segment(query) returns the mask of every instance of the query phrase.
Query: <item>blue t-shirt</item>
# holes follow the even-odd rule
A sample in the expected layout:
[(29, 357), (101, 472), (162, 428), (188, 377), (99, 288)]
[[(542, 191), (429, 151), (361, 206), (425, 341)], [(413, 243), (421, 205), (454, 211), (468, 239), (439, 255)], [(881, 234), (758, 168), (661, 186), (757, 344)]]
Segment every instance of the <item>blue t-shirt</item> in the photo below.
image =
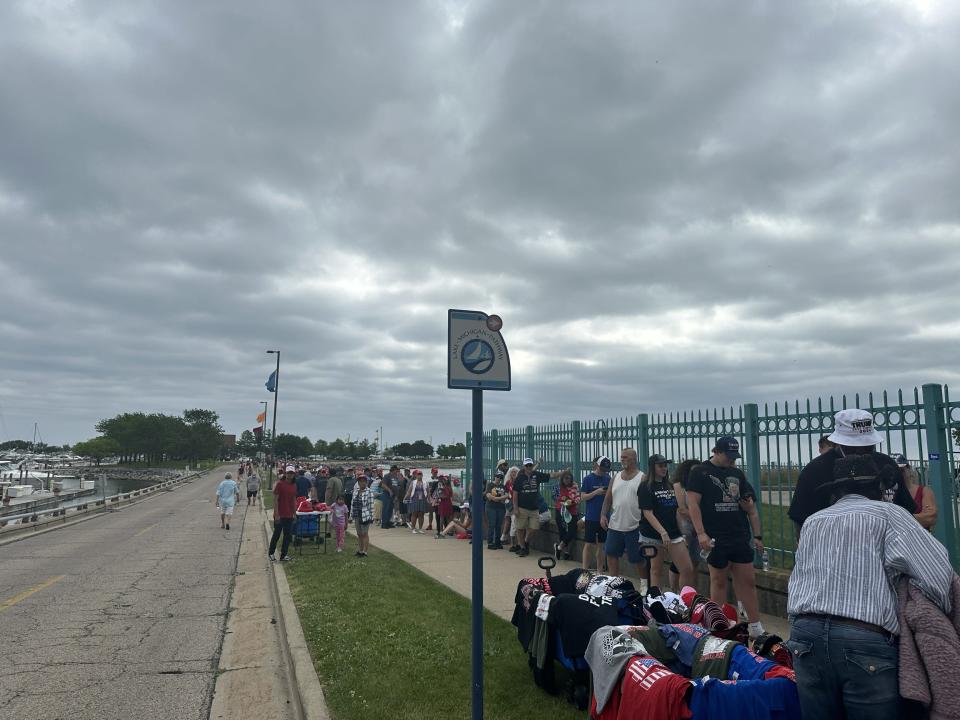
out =
[(312, 485), (309, 479), (304, 475), (300, 475), (295, 478), (295, 482), (297, 491), (297, 496), (309, 497), (310, 491)]
[(710, 634), (708, 630), (702, 626), (686, 623), (681, 624), (666, 624), (658, 625), (657, 629), (667, 645), (674, 653), (686, 669), (686, 674), (689, 674), (693, 664), (696, 648), (701, 639)]
[(219, 502), (221, 506), (235, 504), (238, 484), (232, 479), (224, 479), (218, 486), (216, 492)]
[(722, 681), (711, 678), (706, 680), (695, 679), (689, 706), (693, 720), (800, 720), (801, 716), (797, 684), (785, 678), (776, 678), (765, 680)]
[(766, 673), (776, 667), (776, 663), (750, 652), (746, 647), (741, 645), (734, 648), (731, 658), (728, 679), (743, 680), (763, 680)]
[[(592, 472), (584, 477), (581, 486), (581, 494), (587, 494), (601, 487), (608, 488), (610, 481), (610, 475), (606, 474), (599, 476)], [(585, 520), (599, 522), (604, 499), (604, 495), (600, 494), (586, 501)]]

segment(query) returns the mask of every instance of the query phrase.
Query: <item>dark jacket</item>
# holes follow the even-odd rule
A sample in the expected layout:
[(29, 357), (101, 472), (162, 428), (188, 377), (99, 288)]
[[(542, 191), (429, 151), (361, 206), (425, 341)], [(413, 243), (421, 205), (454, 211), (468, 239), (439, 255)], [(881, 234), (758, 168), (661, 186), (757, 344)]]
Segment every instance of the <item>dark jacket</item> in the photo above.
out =
[[(801, 526), (809, 516), (831, 505), (832, 499), (829, 492), (819, 490), (821, 486), (834, 480), (834, 463), (843, 457), (842, 452), (836, 448), (814, 458), (801, 470), (788, 513), (789, 517)], [(912, 515), (915, 511), (915, 503), (901, 480), (896, 487), (893, 501), (908, 510)], [(900, 471), (894, 460), (884, 453), (873, 452), (872, 456), (879, 470), (883, 470), (883, 466), (891, 466), (899, 478)]]

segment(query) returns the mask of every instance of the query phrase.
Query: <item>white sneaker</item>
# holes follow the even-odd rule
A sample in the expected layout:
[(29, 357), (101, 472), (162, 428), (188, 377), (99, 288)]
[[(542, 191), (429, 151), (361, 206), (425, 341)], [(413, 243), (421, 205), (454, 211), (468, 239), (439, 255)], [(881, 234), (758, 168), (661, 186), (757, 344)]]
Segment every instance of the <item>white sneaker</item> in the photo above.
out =
[(342, 548), (336, 548), (336, 552), (339, 553), (343, 552), (342, 551)]
[(412, 534), (417, 534), (417, 530), (415, 529), (413, 529), (411, 530)]
[(276, 558), (274, 554), (269, 554), (268, 557), (270, 561), (276, 561)]

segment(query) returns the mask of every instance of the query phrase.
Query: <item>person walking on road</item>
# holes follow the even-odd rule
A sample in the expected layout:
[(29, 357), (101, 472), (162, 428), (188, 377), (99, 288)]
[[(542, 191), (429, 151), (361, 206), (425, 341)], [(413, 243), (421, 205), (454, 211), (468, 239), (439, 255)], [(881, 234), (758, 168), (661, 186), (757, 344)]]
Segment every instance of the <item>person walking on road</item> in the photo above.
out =
[(258, 497), (260, 486), (260, 479), (256, 472), (251, 468), (246, 477), (247, 505), (257, 505)]
[(229, 521), (233, 514), (236, 503), (239, 501), (239, 489), (237, 483), (232, 478), (231, 473), (227, 472), (224, 478), (219, 484), (216, 490), (216, 506), (220, 510), (221, 528), (230, 529)]
[(291, 465), (287, 465), (283, 476), (273, 487), (274, 501), (274, 529), (270, 543), (268, 554), (271, 561), (276, 559), (275, 552), (282, 532), (283, 537), (280, 556), (280, 561), (288, 561), (293, 559), (289, 557), (288, 552), (291, 541), (296, 508), (297, 487), (294, 480), (296, 469)]

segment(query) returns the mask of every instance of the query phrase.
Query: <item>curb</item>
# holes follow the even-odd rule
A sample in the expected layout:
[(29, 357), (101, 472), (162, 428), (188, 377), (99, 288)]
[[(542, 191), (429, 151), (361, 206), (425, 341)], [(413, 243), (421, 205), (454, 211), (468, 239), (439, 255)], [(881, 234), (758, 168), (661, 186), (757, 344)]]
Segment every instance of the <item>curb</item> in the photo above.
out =
[[(72, 521), (58, 520), (55, 515), (45, 522), (13, 528), (0, 535), (0, 547), (29, 538), (34, 537), (66, 528), (97, 518), (107, 516), (107, 510), (112, 509), (113, 505), (101, 505), (78, 511)], [(130, 498), (125, 503), (122, 499), (116, 502), (116, 507), (129, 507), (150, 499), (158, 492), (179, 486), (184, 483), (191, 482), (205, 473), (197, 472), (179, 479), (164, 482), (137, 492), (137, 499)]]
[[(277, 597), (283, 630), (283, 638), (293, 671), (302, 717), (306, 720), (330, 720), (324, 694), (306, 642), (302, 627), (284, 571), (279, 562), (271, 563), (272, 576)], [(261, 510), (264, 514), (263, 525), (267, 541), (272, 536), (272, 530), (269, 520), (261, 506)]]

